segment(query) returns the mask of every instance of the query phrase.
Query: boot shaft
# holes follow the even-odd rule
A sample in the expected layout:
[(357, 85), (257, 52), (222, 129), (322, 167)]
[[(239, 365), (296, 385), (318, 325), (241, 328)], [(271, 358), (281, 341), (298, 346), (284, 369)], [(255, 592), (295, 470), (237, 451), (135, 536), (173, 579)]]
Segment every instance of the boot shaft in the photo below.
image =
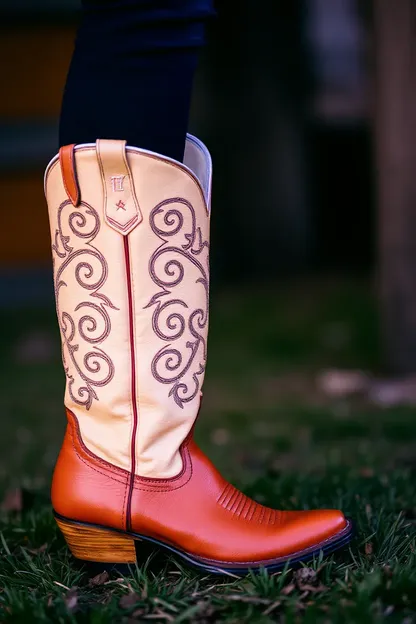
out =
[(61, 333), (63, 362), (67, 379), (64, 405), (77, 417), (83, 442), (92, 453), (116, 466), (143, 476), (167, 478), (178, 474), (183, 466), (179, 448), (192, 427), (198, 411), (206, 361), (209, 275), (209, 217), (211, 162), (206, 148), (196, 139), (188, 136), (185, 160), (189, 167), (155, 154), (127, 146), (121, 141), (99, 141), (95, 144), (68, 146), (49, 164), (45, 177), (45, 190), (49, 209), (57, 314)]

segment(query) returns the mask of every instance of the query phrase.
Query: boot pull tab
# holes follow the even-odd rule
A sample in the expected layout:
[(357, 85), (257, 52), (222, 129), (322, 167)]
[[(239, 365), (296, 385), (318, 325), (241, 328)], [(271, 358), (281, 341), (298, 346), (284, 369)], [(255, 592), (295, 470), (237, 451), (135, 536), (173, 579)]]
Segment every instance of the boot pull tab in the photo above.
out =
[(107, 224), (123, 235), (129, 234), (143, 219), (135, 193), (133, 178), (128, 164), (126, 152), (126, 141), (97, 139), (96, 144), (96, 150), (102, 176), (104, 197), (104, 213)]
[(75, 144), (71, 144), (60, 148), (59, 153), (59, 157), (63, 182), (65, 190), (70, 200), (75, 207), (79, 205), (80, 201), (80, 191), (75, 168), (74, 152)]

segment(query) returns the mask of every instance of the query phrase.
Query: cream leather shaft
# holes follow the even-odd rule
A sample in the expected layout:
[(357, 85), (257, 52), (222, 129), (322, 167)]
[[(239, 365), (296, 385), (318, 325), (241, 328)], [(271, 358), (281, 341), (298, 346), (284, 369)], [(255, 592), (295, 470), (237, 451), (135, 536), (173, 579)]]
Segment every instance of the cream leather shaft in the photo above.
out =
[(74, 152), (74, 171), (79, 190), (79, 203), (75, 206), (68, 194), (59, 158), (52, 159), (45, 176), (45, 190), (49, 209), (57, 311), (62, 341), (63, 360), (67, 379), (64, 404), (77, 416), (83, 441), (89, 450), (114, 465), (147, 477), (172, 477), (182, 469), (179, 447), (189, 432), (197, 415), (205, 369), (208, 325), (209, 249), (209, 217), (211, 162), (207, 149), (196, 138), (188, 136), (185, 165), (143, 150), (126, 147), (123, 141), (98, 141), (94, 144), (76, 146)]

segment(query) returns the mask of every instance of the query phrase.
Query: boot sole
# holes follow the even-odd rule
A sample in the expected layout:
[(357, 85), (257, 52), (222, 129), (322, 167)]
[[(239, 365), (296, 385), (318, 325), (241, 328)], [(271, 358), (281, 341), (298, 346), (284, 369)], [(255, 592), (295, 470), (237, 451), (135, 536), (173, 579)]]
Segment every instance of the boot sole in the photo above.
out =
[(271, 572), (279, 571), (289, 563), (292, 566), (309, 561), (321, 553), (327, 555), (343, 547), (349, 543), (353, 535), (353, 525), (351, 520), (347, 520), (347, 526), (335, 536), (314, 546), (290, 555), (266, 561), (245, 563), (241, 564), (205, 559), (180, 550), (170, 545), (150, 537), (134, 533), (128, 533), (98, 525), (73, 521), (54, 512), (55, 519), (74, 557), (80, 560), (109, 565), (120, 564), (137, 564), (137, 551), (140, 555), (140, 542), (147, 546), (146, 551), (146, 556), (152, 554), (154, 550), (161, 550), (166, 555), (177, 555), (189, 565), (207, 573), (218, 574), (231, 574), (239, 576), (246, 575), (249, 571), (263, 568)]
[(210, 574), (233, 574), (240, 576), (247, 574), (249, 570), (264, 568), (270, 572), (276, 572), (285, 567), (289, 562), (291, 566), (309, 561), (321, 553), (327, 555), (347, 545), (353, 537), (353, 525), (351, 520), (347, 520), (347, 526), (335, 536), (316, 545), (288, 556), (282, 557), (267, 561), (238, 564), (205, 559), (180, 550), (153, 538), (136, 533), (128, 533), (98, 525), (74, 521), (55, 513), (55, 519), (74, 557), (83, 561), (112, 565), (117, 564), (137, 564), (137, 551), (140, 555), (140, 542), (147, 546), (145, 550), (147, 556), (151, 555), (156, 550), (162, 551), (166, 555), (175, 555), (181, 558), (189, 565)]

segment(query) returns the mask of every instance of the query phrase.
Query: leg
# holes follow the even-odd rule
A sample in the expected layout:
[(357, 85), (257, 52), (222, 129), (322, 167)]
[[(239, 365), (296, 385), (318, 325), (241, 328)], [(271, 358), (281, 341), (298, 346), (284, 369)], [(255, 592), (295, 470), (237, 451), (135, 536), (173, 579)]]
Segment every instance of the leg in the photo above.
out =
[(204, 21), (212, 12), (212, 0), (92, 0), (83, 0), (83, 18), (77, 37), (64, 95), (60, 123), (60, 144), (95, 142), (97, 138), (124, 139), (130, 144), (162, 154), (181, 161), (183, 156), (190, 104), (193, 78), (197, 63), (198, 51), (204, 40)]

